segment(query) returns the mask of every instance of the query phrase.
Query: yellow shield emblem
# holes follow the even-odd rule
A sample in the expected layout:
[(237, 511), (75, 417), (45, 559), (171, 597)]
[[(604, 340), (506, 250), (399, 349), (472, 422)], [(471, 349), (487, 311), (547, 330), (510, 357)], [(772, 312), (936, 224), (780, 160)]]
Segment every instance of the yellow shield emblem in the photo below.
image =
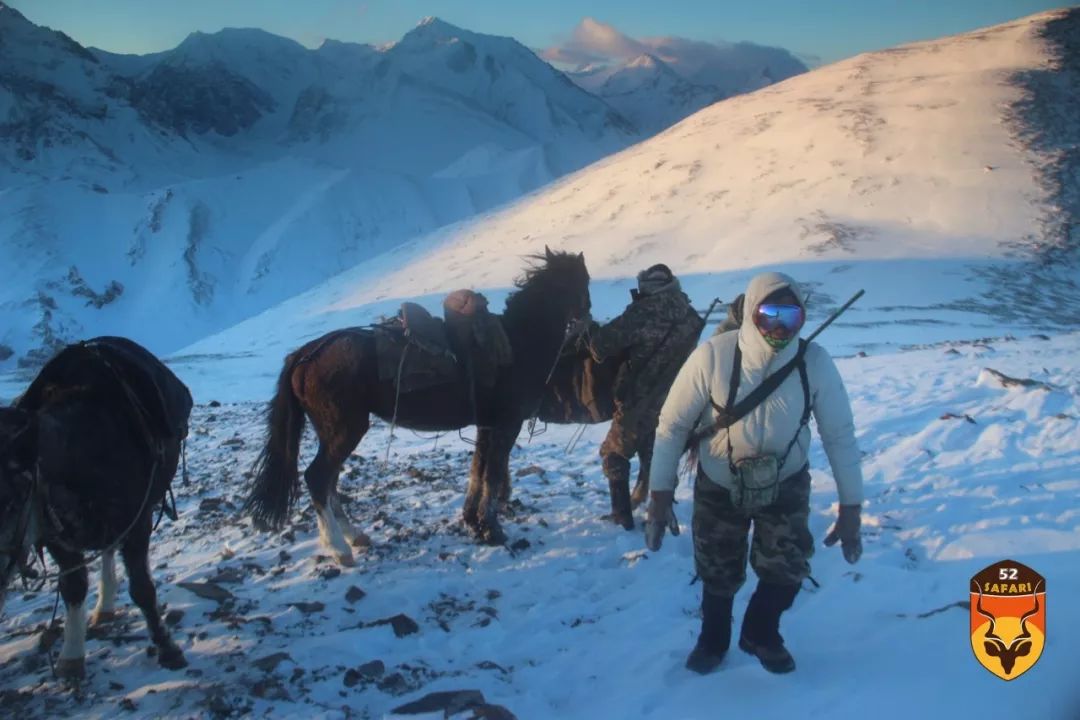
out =
[(1044, 578), (1034, 570), (1018, 562), (1005, 559), (982, 570), (971, 579), (970, 598), (970, 631), (972, 648), (976, 658), (985, 668), (1003, 680), (1013, 680), (1032, 668), (1038, 660), (1044, 648), (1046, 629), (1046, 583)]

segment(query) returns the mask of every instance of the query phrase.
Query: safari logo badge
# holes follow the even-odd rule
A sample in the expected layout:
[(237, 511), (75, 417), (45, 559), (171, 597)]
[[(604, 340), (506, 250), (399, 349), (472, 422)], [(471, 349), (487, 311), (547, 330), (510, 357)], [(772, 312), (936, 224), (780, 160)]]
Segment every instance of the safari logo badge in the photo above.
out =
[(1032, 668), (1041, 656), (1045, 644), (1046, 626), (1046, 582), (1044, 577), (1029, 567), (1011, 560), (1003, 560), (982, 570), (971, 579), (970, 598), (970, 625), (971, 643), (976, 659), (989, 671), (1006, 681), (1013, 680)]

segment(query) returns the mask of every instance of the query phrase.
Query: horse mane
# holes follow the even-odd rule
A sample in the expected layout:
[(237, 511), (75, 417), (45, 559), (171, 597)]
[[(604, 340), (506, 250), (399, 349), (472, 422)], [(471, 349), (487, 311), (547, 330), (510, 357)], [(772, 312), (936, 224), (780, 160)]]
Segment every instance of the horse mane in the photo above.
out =
[(527, 254), (525, 258), (528, 263), (522, 273), (514, 282), (515, 291), (511, 292), (506, 299), (506, 314), (513, 314), (524, 311), (526, 303), (531, 303), (536, 293), (545, 291), (552, 278), (567, 276), (577, 269), (582, 261), (580, 255), (574, 253), (561, 251)]

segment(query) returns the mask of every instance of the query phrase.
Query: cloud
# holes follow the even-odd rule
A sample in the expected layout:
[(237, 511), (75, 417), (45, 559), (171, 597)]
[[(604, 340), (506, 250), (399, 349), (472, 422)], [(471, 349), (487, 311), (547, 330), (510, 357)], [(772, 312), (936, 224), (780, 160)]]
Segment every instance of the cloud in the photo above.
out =
[(567, 42), (545, 49), (541, 56), (550, 62), (572, 65), (586, 65), (599, 62), (625, 61), (651, 51), (646, 45), (622, 33), (610, 25), (586, 16), (575, 28)]
[(566, 41), (543, 50), (540, 54), (547, 62), (578, 70), (591, 66), (618, 66), (644, 54), (657, 57), (686, 79), (699, 83), (714, 85), (727, 92), (765, 76), (773, 82), (807, 70), (806, 66), (787, 50), (744, 42), (709, 42), (672, 36), (633, 38), (621, 32), (613, 26), (587, 16), (575, 28)]

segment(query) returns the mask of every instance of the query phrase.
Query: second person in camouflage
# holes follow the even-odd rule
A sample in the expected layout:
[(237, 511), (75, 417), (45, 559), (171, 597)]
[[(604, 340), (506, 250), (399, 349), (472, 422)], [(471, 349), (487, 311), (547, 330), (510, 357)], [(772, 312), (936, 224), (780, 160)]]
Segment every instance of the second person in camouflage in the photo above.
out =
[[(697, 345), (704, 323), (692, 306), (678, 280), (666, 265), (658, 264), (640, 272), (637, 277), (638, 287), (631, 302), (620, 316), (603, 326), (593, 325), (585, 336), (589, 351), (597, 362), (620, 358), (624, 360), (615, 381), (614, 394), (615, 410), (610, 430), (600, 448), (604, 473), (609, 483), (613, 521), (629, 530), (635, 528), (631, 509), (648, 497), (649, 485), (648, 473), (657, 421), (668, 390), (683, 363)], [(632, 502), (629, 486), (630, 460), (637, 453), (642, 469)]]

